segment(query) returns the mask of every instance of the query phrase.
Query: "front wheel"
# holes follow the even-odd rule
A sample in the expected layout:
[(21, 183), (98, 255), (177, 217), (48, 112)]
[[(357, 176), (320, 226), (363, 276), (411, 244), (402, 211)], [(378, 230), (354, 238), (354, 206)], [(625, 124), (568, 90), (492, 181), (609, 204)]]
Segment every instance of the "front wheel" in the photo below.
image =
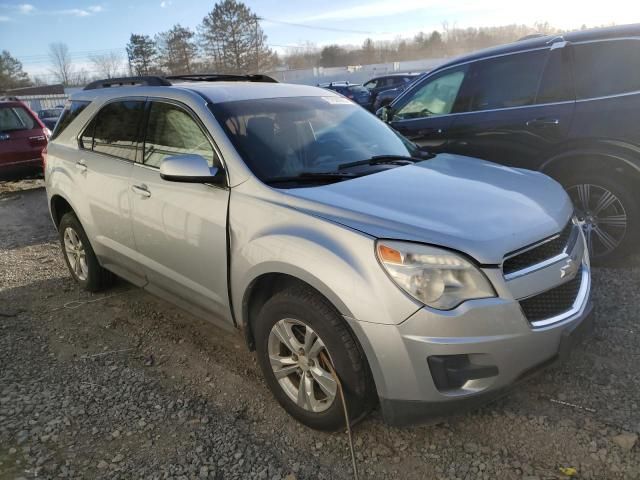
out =
[(302, 423), (314, 429), (334, 431), (346, 426), (338, 383), (333, 375), (334, 368), (342, 387), (350, 418), (352, 424), (363, 418), (372, 406), (373, 384), (364, 356), (342, 318), (324, 298), (308, 287), (296, 286), (278, 293), (265, 303), (256, 321), (254, 328), (258, 361), (268, 386), (282, 407), (292, 416)]
[(587, 172), (579, 174), (572, 175), (563, 182), (567, 191), (573, 202), (578, 220), (582, 226), (587, 242), (592, 260), (599, 264), (605, 264), (621, 258), (629, 253), (640, 236), (640, 209), (639, 200), (623, 179), (617, 177), (607, 176), (597, 172)]

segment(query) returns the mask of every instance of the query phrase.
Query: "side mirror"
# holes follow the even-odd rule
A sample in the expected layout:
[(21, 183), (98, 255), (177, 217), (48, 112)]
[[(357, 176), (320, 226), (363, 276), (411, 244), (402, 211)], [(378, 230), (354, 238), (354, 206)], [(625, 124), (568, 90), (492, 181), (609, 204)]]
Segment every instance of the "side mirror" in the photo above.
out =
[(384, 105), (376, 111), (376, 116), (382, 120), (383, 121), (388, 123), (392, 118), (392, 110), (390, 106), (388, 105)]
[(195, 154), (186, 154), (167, 157), (160, 163), (160, 174), (161, 178), (167, 181), (190, 183), (207, 183), (218, 184), (223, 183), (224, 177), (221, 170), (216, 167), (209, 167), (206, 159), (199, 155)]

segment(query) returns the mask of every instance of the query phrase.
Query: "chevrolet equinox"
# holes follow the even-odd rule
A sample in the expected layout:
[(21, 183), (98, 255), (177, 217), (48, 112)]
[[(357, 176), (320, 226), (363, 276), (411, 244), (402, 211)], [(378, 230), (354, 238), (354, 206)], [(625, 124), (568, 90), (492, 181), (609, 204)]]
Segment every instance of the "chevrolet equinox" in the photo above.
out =
[(430, 155), (342, 95), (316, 87), (280, 84), (264, 76), (198, 76), (129, 78), (94, 82), (69, 100), (46, 153), (46, 183), (49, 206), (71, 275), (85, 290), (96, 291), (107, 286), (114, 274), (221, 326), (242, 330), (249, 349), (255, 349), (266, 383), (279, 403), (296, 419), (312, 428), (334, 430), (344, 425), (340, 385), (353, 423), (364, 417), (379, 402), (385, 421), (397, 425), (413, 423), (494, 399), (521, 378), (562, 356), (590, 323), (590, 266), (585, 238), (562, 186), (543, 174), (449, 154)]

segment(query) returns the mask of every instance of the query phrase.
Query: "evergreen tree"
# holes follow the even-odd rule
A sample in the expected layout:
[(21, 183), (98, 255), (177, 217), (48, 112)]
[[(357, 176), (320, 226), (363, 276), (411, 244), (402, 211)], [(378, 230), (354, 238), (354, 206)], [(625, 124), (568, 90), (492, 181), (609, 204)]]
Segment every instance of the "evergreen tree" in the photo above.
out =
[(23, 69), (21, 62), (11, 55), (7, 50), (3, 50), (0, 56), (0, 91), (29, 86), (31, 83), (27, 74)]
[(196, 61), (197, 48), (194, 42), (195, 33), (189, 29), (177, 24), (167, 31), (159, 33), (156, 37), (156, 43), (158, 50), (158, 61), (163, 70), (170, 74), (187, 74), (195, 72), (193, 68)]
[(214, 70), (219, 73), (253, 73), (262, 72), (273, 67), (277, 61), (277, 57), (266, 45), (266, 37), (259, 25), (259, 19), (244, 3), (234, 0), (225, 0), (215, 5), (213, 9), (203, 20), (199, 28), (200, 42), (202, 49), (207, 55)]
[(157, 52), (156, 46), (153, 40), (149, 36), (145, 35), (131, 34), (129, 42), (126, 47), (129, 65), (131, 73), (138, 76), (149, 75), (155, 71), (155, 63)]

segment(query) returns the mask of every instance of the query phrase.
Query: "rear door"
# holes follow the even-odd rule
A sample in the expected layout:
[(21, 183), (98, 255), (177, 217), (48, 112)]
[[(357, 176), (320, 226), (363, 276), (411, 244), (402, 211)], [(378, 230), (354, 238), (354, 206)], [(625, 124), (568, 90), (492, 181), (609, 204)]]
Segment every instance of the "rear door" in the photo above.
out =
[(422, 147), (434, 152), (440, 152), (447, 151), (450, 133), (449, 129), (457, 115), (454, 109), (460, 88), (466, 76), (468, 68), (466, 64), (437, 72), (422, 80), (393, 104), (390, 123), (393, 128)]
[(129, 187), (134, 162), (141, 153), (140, 133), (144, 111), (145, 98), (132, 98), (113, 101), (103, 106), (81, 133), (79, 140), (80, 149), (78, 159), (73, 170), (76, 177), (76, 184), (81, 186), (83, 193), (82, 198), (87, 202), (88, 214), (82, 217), (83, 225), (88, 232), (95, 251), (104, 266), (119, 275), (138, 285), (144, 284), (144, 273), (140, 265), (136, 263), (136, 254), (131, 222), (131, 206)]
[(459, 112), (450, 128), (448, 151), (489, 160), (511, 166), (538, 169), (555, 147), (566, 139), (571, 123), (575, 105), (569, 47), (562, 43), (551, 47), (522, 53), (511, 54), (472, 63), (460, 93), (456, 108)]
[(47, 142), (43, 129), (30, 112), (23, 106), (13, 103), (0, 106), (0, 167), (18, 166), (24, 164), (41, 162), (42, 157), (41, 153)]
[(133, 229), (137, 250), (149, 281), (148, 289), (185, 306), (227, 317), (229, 310), (227, 283), (227, 211), (230, 189), (206, 184), (170, 182), (160, 178), (159, 168), (163, 158), (183, 154), (197, 154), (207, 159), (210, 166), (222, 167), (219, 156), (203, 125), (192, 111), (182, 104), (161, 100), (154, 100), (148, 103), (148, 117), (143, 158), (134, 166), (130, 186), (133, 209)]

